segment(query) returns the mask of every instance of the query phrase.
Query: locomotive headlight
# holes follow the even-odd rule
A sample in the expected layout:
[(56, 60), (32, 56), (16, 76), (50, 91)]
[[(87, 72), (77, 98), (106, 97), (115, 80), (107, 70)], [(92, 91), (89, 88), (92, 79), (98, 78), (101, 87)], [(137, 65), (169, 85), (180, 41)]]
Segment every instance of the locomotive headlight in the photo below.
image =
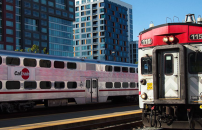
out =
[(170, 36), (169, 39), (170, 42), (173, 42), (174, 40), (174, 36)]
[(141, 96), (142, 99), (146, 100), (147, 98), (147, 94), (145, 93), (144, 92)]
[(163, 40), (163, 42), (167, 43), (169, 39), (167, 38), (169, 37), (164, 37)]

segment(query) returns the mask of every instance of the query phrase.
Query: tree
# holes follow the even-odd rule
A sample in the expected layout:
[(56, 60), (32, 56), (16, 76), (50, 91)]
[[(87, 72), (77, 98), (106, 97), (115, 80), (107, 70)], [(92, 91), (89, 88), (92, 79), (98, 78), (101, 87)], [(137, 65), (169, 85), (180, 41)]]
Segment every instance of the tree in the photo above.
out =
[[(39, 53), (39, 46), (34, 44), (32, 47), (27, 49), (27, 51), (28, 52), (35, 53)], [(46, 48), (43, 49), (44, 54), (50, 54), (48, 53)], [(21, 50), (16, 49), (15, 51), (20, 51), (21, 52), (26, 51), (26, 50), (20, 49)]]

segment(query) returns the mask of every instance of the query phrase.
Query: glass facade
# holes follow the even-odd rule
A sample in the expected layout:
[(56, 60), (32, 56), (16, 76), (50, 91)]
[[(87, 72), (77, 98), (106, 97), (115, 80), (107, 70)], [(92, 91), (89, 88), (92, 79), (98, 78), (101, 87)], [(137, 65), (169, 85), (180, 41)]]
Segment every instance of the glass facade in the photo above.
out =
[(129, 42), (130, 48), (130, 63), (137, 64), (138, 60), (138, 41), (132, 41), (134, 42)]
[(73, 33), (72, 35), (73, 30), (73, 26), (72, 22), (65, 20), (54, 17), (49, 16), (49, 46), (50, 50), (49, 51), (51, 55), (57, 55), (73, 57), (73, 38)]
[[(81, 0), (76, 0), (75, 14), (76, 20), (74, 23), (75, 27), (74, 28), (74, 56), (76, 57), (90, 59), (105, 60), (121, 62), (129, 62), (129, 46), (128, 42), (132, 38), (129, 38), (130, 34), (129, 27), (130, 26), (128, 22), (129, 20), (129, 12), (128, 7), (125, 3), (123, 4), (116, 1), (112, 2), (114, 0), (104, 0), (104, 2), (99, 1), (95, 0), (87, 0), (89, 1)], [(131, 8), (132, 11), (132, 5)], [(88, 44), (88, 49), (87, 47)]]
[[(0, 49), (11, 50), (13, 49), (27, 51), (27, 49), (32, 47), (35, 44), (39, 46), (39, 53), (44, 53), (42, 49), (46, 48), (46, 53), (53, 55), (66, 56), (73, 56), (73, 22), (75, 19), (74, 14), (75, 16), (75, 3), (74, 5), (75, 0), (14, 0), (6, 0), (3, 2), (0, 1)], [(2, 27), (5, 27), (5, 34), (2, 33)], [(5, 14), (5, 19), (2, 20), (2, 14)], [(5, 12), (2, 12), (2, 7)]]

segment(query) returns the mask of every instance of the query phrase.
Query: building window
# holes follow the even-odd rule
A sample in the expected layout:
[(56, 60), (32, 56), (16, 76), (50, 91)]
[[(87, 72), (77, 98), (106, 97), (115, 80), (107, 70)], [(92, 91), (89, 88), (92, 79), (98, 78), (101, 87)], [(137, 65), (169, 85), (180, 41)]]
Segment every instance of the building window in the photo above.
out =
[(90, 9), (90, 5), (91, 4), (85, 6), (86, 9)]
[(6, 37), (6, 42), (13, 43), (13, 38), (11, 37)]
[(50, 8), (49, 9), (49, 13), (55, 14), (54, 13), (54, 9)]
[(7, 5), (6, 6), (6, 10), (13, 11), (13, 6)]
[(13, 35), (13, 30), (11, 29), (6, 29), (6, 34)]
[(43, 47), (47, 47), (47, 42), (41, 42), (41, 46)]
[(11, 45), (6, 45), (6, 50), (14, 51), (13, 50), (13, 46)]
[(46, 6), (46, 0), (41, 0), (41, 4), (45, 4)]
[(32, 38), (39, 39), (39, 34), (34, 33), (33, 36), (34, 37)]
[(76, 7), (76, 11), (79, 11), (79, 7)]
[(24, 14), (29, 15), (31, 15), (31, 10), (25, 9), (24, 10)]
[(48, 1), (48, 5), (52, 7), (54, 7), (54, 3), (50, 1)]
[(79, 1), (76, 1), (76, 5), (79, 5)]
[(25, 37), (31, 38), (31, 33), (27, 32), (25, 32)]
[(13, 3), (13, 0), (6, 0), (6, 2), (11, 3)]
[(61, 11), (57, 10), (56, 9), (56, 14), (59, 15), (61, 15)]
[(38, 17), (39, 17), (39, 12), (33, 11), (33, 16)]
[(47, 19), (47, 15), (43, 13), (41, 13), (41, 18), (46, 19)]
[(13, 19), (13, 14), (9, 13), (6, 13), (6, 18)]
[(43, 40), (47, 40), (47, 35), (41, 35), (41, 39)]
[(67, 17), (68, 16), (66, 12), (64, 12), (62, 13), (64, 17)]
[(47, 26), (47, 21), (41, 20), (41, 25), (46, 26)]
[(47, 33), (47, 28), (41, 28), (41, 32), (46, 33)]
[(43, 6), (41, 6), (41, 11), (47, 12), (47, 8)]
[(37, 2), (38, 4), (39, 0), (33, 0), (33, 2)]
[(71, 7), (69, 7), (69, 11), (72, 12), (74, 12), (74, 9)]
[(33, 4), (33, 9), (39, 10), (39, 5), (35, 4)]
[(31, 45), (31, 40), (25, 39), (25, 45)]
[(35, 45), (39, 46), (39, 41), (33, 41), (33, 45)]
[(81, 10), (84, 10), (84, 6), (81, 6)]

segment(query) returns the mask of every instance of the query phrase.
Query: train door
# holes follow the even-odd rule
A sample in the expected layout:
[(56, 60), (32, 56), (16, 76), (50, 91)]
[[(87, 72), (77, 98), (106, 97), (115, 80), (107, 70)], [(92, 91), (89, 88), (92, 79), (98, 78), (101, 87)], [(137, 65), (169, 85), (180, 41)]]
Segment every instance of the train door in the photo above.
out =
[(90, 79), (87, 79), (86, 82), (86, 103), (89, 103), (98, 102), (98, 79), (92, 79), (94, 78)]
[(180, 98), (180, 77), (179, 72), (180, 74), (179, 65), (179, 50), (175, 50), (171, 51), (158, 51), (158, 67), (159, 85), (159, 98), (177, 99)]

